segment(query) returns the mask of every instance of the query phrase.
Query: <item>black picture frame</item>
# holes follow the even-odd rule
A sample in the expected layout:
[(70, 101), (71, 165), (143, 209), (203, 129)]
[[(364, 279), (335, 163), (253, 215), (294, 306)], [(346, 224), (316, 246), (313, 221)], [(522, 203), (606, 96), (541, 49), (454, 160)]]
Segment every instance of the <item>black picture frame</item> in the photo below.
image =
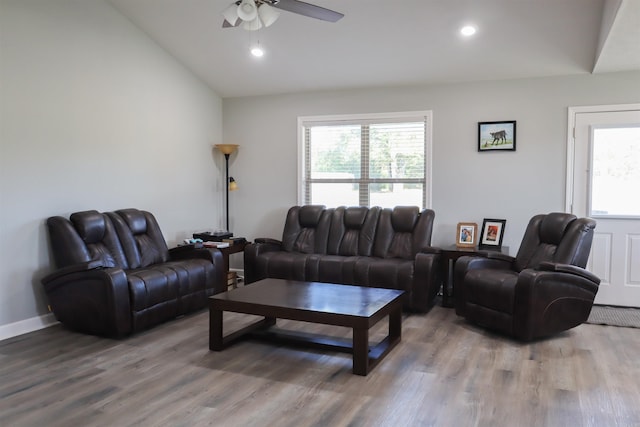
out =
[(478, 152), (503, 151), (516, 151), (516, 121), (493, 121), (491, 122), (478, 122)]
[(481, 231), (480, 240), (478, 245), (480, 249), (490, 249), (499, 250), (501, 249), (506, 223), (506, 219), (484, 219)]

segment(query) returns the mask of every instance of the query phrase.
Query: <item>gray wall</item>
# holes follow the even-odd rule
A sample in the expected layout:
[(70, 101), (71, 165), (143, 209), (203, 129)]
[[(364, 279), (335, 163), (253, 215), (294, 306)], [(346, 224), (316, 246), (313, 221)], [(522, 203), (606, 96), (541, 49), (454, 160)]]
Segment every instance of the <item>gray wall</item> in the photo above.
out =
[(211, 147), (221, 140), (222, 100), (213, 92), (103, 0), (74, 1), (70, 0), (3, 0), (0, 4), (0, 119), (0, 339), (33, 329), (48, 321), (46, 302), (39, 279), (52, 270), (44, 221), (46, 217), (90, 209), (105, 211), (131, 207), (145, 209), (155, 213), (167, 240), (173, 244), (199, 229), (209, 229), (222, 225), (221, 160)]
[[(640, 101), (640, 72), (605, 74), (413, 87), (406, 87), (225, 99), (223, 105), (224, 140), (242, 145), (232, 171), (241, 189), (231, 195), (232, 230), (239, 236), (280, 238), (286, 210), (297, 202), (297, 116), (425, 110), (433, 110), (433, 208), (436, 213), (433, 243), (441, 246), (453, 244), (457, 222), (475, 222), (481, 225), (484, 218), (507, 219), (503, 243), (515, 254), (528, 221), (534, 214), (564, 210), (566, 171), (567, 112), (569, 106), (633, 103)], [(517, 120), (517, 152), (477, 152), (477, 121)]]

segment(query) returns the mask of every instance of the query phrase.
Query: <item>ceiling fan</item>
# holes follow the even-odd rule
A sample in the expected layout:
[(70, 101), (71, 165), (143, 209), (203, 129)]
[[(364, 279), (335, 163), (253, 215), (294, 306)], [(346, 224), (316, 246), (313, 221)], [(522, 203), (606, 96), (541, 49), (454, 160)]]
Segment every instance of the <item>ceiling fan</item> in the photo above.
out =
[(241, 25), (244, 29), (254, 31), (263, 27), (268, 27), (277, 20), (279, 13), (276, 9), (283, 10), (313, 18), (331, 22), (335, 22), (341, 19), (344, 15), (341, 13), (297, 0), (238, 0), (233, 3), (223, 11), (222, 15), (224, 16), (223, 28), (237, 27)]

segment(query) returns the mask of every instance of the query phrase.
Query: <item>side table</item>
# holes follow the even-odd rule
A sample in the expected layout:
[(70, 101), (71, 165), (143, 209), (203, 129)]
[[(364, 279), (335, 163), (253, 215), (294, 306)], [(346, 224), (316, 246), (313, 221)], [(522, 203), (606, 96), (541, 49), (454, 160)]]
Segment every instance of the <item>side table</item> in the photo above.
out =
[(480, 250), (484, 251), (489, 250), (493, 250), (501, 252), (504, 254), (508, 255), (509, 251), (509, 246), (503, 246), (499, 249), (480, 249), (477, 247), (458, 247), (454, 244), (442, 249), (443, 269), (442, 276), (444, 279), (442, 287), (442, 306), (452, 308), (454, 305), (455, 292), (453, 284), (453, 274), (456, 260), (463, 256), (472, 256)]
[(227, 282), (227, 286), (229, 289), (237, 287), (237, 276), (236, 272), (229, 272), (229, 257), (230, 255), (243, 252), (248, 243), (247, 241), (239, 243), (231, 244), (230, 246), (222, 248), (216, 248), (221, 252), (223, 256), (224, 264), (224, 271), (226, 272)]

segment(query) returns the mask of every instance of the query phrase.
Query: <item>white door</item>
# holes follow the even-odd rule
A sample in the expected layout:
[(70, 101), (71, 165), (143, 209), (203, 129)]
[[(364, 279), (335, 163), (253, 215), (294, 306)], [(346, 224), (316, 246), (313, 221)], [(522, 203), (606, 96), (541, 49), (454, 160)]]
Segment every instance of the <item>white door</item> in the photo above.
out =
[(569, 126), (567, 196), (567, 210), (580, 217), (587, 216), (597, 221), (591, 253), (587, 267), (602, 280), (594, 303), (598, 304), (640, 307), (640, 104), (607, 107), (577, 107), (569, 109)]

